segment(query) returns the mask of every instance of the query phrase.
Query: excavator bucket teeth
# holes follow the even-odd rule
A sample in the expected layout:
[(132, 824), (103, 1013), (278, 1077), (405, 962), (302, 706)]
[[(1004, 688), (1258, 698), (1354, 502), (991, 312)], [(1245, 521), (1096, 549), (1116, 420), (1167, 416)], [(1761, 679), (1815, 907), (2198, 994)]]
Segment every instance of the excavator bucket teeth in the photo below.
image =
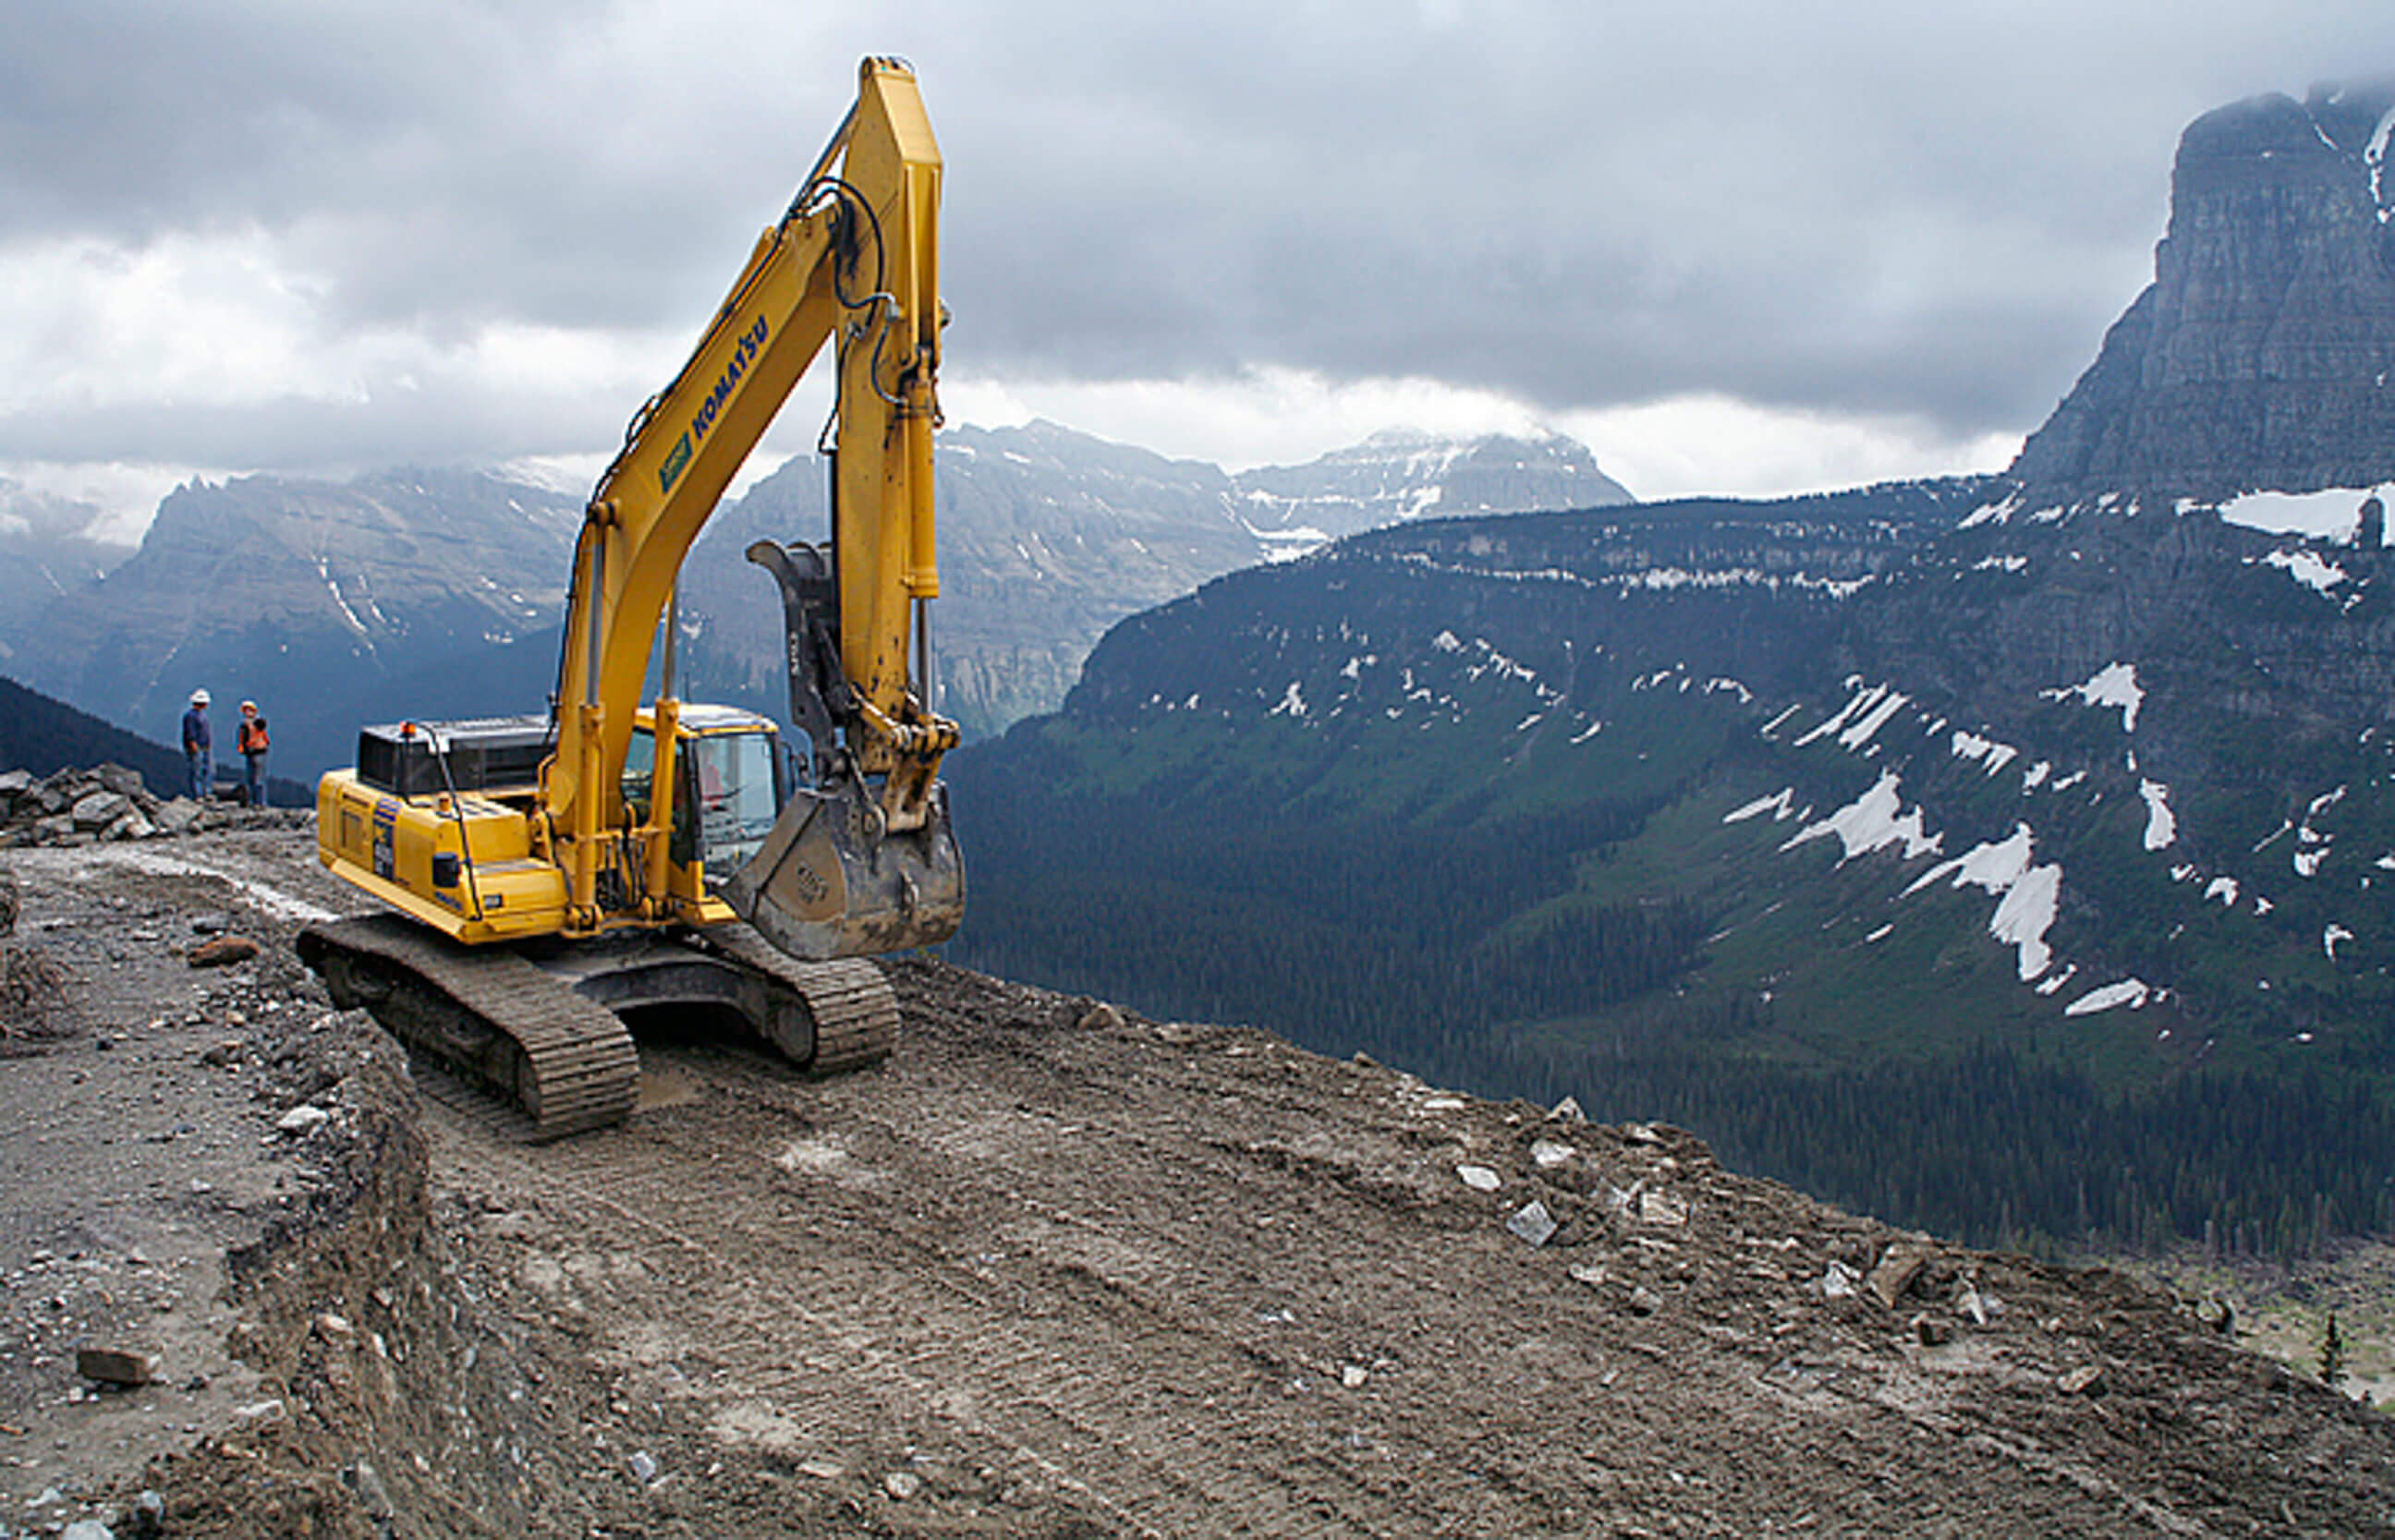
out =
[(781, 950), (810, 959), (871, 955), (944, 941), (956, 931), (964, 911), (964, 879), (960, 855), (949, 823), (944, 786), (934, 785), (921, 827), (895, 833), (885, 829), (879, 806), (858, 782), (843, 780), (824, 790), (801, 790), (794, 794), (755, 857), (721, 886), (721, 894), (743, 918)]

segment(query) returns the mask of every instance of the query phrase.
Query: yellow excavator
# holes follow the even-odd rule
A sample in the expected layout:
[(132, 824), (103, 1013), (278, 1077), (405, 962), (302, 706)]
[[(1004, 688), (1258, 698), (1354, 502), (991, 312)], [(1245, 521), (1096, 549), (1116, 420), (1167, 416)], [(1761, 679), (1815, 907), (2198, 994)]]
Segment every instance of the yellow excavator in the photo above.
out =
[[(782, 217), (765, 231), (688, 362), (632, 418), (620, 452), (596, 485), (576, 546), (556, 693), (546, 715), (366, 726), (355, 767), (323, 776), (316, 798), (320, 860), (390, 912), (306, 928), (298, 946), (340, 1006), (365, 1006), (409, 1044), (517, 1103), (537, 1139), (569, 1134), (626, 1117), (638, 1097), (638, 1054), (620, 1014), (655, 1007), (725, 1007), (800, 1066), (830, 1073), (886, 1057), (899, 1026), (893, 995), (871, 955), (944, 941), (961, 920), (965, 883), (937, 767), (959, 731), (930, 707), (926, 604), (937, 595), (932, 449), (943, 310), (936, 261), (942, 163), (909, 66), (867, 58), (854, 104)], [(809, 741), (802, 756), (757, 713), (676, 699), (676, 586), (684, 558), (740, 466), (827, 341), (836, 355), (830, 541), (748, 547), (782, 589), (792, 723)], [(655, 662), (657, 698), (642, 704)]]

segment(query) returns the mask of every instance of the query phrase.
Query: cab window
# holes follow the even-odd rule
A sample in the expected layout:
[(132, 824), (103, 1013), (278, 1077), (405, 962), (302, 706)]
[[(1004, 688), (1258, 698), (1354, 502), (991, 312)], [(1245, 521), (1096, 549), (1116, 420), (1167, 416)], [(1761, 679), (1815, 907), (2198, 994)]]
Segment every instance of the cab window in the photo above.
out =
[(696, 783), (696, 801), (704, 855), (712, 875), (728, 877), (754, 854), (772, 829), (779, 810), (774, 736), (761, 731), (698, 737), (687, 746)]
[(654, 781), (655, 740), (651, 729), (636, 727), (629, 741), (619, 782), (622, 797), (633, 826), (644, 823), (649, 816)]

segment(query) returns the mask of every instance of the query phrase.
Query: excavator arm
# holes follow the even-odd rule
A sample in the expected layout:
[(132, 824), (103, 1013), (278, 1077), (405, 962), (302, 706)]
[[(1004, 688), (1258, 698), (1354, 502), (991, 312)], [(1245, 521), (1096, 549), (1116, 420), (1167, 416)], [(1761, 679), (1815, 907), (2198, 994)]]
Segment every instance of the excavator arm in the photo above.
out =
[(676, 781), (671, 763), (679, 707), (668, 681), (655, 714), (656, 756), (650, 805), (628, 816), (620, 782), (657, 630), (686, 554), (730, 482), (812, 361), (831, 342), (838, 359), (833, 538), (827, 549), (803, 544), (752, 553), (781, 580), (789, 613), (793, 717), (816, 738), (817, 788), (793, 797), (765, 850), (724, 888), (734, 906), (784, 949), (822, 957), (943, 940), (961, 914), (962, 882), (935, 770), (958, 731), (925, 704), (926, 682), (909, 668), (909, 640), (921, 637), (920, 605), (939, 593), (934, 554), (932, 447), (941, 324), (936, 238), (942, 165), (910, 69), (893, 60), (867, 59), (855, 104), (781, 220), (765, 231), (686, 365), (632, 420), (622, 450), (594, 489), (577, 541), (559, 678), (556, 753), (542, 769), (541, 807), (550, 855), (567, 874), (567, 932), (595, 931), (606, 921), (599, 877), (611, 850), (622, 850), (627, 819), (652, 906), (662, 903)]

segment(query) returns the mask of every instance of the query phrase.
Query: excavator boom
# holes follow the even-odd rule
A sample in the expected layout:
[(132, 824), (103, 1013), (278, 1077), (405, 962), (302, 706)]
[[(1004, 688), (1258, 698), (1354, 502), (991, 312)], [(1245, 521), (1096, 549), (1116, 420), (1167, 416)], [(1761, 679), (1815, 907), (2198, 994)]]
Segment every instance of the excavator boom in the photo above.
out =
[[(623, 450), (594, 491), (578, 542), (560, 679), (558, 751), (543, 790), (568, 852), (575, 930), (601, 923), (596, 892), (602, 844), (622, 817), (618, 780), (634, 724), (619, 704), (638, 700), (656, 629), (691, 543), (810, 362), (836, 336), (839, 375), (832, 545), (835, 595), (827, 619), (844, 691), (838, 745), (815, 743), (817, 763), (879, 810), (861, 826), (908, 833), (946, 820), (933, 793), (937, 762), (958, 735), (925, 704), (928, 682), (910, 676), (908, 656), (920, 603), (936, 596), (932, 447), (941, 324), (936, 252), (942, 163), (910, 70), (886, 59), (864, 62), (857, 101), (780, 223), (766, 230), (687, 364), (634, 419)], [(880, 950), (946, 939), (961, 909), (961, 873), (917, 921), (895, 915), (843, 928), (853, 945)], [(668, 806), (658, 805), (641, 836), (652, 852), (667, 839)], [(759, 881), (736, 889), (749, 903), (777, 902)]]

